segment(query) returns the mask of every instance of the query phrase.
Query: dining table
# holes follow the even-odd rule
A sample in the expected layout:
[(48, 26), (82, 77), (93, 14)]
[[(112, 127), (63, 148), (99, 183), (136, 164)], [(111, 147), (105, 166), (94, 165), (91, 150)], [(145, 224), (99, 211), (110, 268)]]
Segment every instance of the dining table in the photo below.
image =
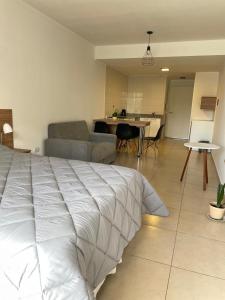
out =
[(123, 123), (131, 125), (129, 126), (134, 126), (140, 129), (139, 132), (138, 144), (137, 157), (139, 158), (141, 157), (143, 153), (143, 149), (145, 133), (145, 128), (148, 126), (150, 126), (150, 121), (143, 121), (126, 118), (119, 118), (115, 119), (111, 118), (103, 118), (101, 119), (95, 119), (94, 122), (101, 121), (106, 123), (107, 125), (112, 126), (118, 126), (116, 125)]

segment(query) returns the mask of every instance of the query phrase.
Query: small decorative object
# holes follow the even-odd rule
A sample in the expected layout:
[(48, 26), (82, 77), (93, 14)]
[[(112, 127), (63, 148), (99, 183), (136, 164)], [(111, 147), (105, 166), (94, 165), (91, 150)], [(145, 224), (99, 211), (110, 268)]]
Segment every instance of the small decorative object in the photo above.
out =
[[(112, 115), (113, 120), (116, 120), (118, 116), (118, 109), (115, 109)], [(114, 106), (113, 107), (114, 109)]]
[(225, 211), (224, 202), (224, 196), (225, 184), (220, 184), (218, 185), (217, 194), (217, 201), (215, 202), (210, 202), (209, 206), (210, 212), (209, 214), (211, 218), (218, 220), (222, 220), (224, 216)]
[(150, 42), (150, 38), (153, 33), (153, 31), (147, 31), (148, 37), (148, 43), (147, 48), (144, 55), (142, 59), (142, 65), (145, 66), (152, 66), (154, 65), (154, 61), (153, 56), (151, 50)]
[(3, 126), (2, 131), (0, 133), (0, 144), (4, 143), (3, 142), (3, 135), (5, 135), (13, 132), (13, 130), (10, 124), (6, 123), (4, 123)]

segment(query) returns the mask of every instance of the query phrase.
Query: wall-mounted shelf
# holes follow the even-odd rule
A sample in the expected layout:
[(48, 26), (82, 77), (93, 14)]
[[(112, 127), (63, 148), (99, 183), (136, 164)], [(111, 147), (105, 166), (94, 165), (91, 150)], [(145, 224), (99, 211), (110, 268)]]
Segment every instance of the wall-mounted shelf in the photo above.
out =
[(217, 99), (216, 97), (207, 97), (205, 96), (201, 98), (201, 103), (200, 108), (206, 110), (215, 111)]

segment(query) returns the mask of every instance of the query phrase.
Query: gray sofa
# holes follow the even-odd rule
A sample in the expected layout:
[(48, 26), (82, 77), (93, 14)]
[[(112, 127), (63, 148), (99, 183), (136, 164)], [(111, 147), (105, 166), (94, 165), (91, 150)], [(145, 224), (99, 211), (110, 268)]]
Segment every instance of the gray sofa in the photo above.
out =
[(103, 163), (111, 163), (115, 160), (116, 156), (116, 136), (111, 134), (105, 134), (99, 133), (89, 132), (88, 127), (85, 121), (75, 121), (73, 122), (56, 123), (48, 125), (48, 139), (45, 140), (45, 155), (50, 156), (69, 159), (73, 159), (87, 161)]

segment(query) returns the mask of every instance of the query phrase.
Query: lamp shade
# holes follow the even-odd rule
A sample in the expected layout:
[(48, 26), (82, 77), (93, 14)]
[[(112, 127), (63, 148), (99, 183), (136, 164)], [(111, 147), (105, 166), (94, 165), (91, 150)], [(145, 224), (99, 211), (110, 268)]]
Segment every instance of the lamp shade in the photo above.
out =
[(3, 128), (3, 132), (4, 134), (8, 134), (13, 132), (13, 130), (10, 124), (6, 123), (4, 123)]

